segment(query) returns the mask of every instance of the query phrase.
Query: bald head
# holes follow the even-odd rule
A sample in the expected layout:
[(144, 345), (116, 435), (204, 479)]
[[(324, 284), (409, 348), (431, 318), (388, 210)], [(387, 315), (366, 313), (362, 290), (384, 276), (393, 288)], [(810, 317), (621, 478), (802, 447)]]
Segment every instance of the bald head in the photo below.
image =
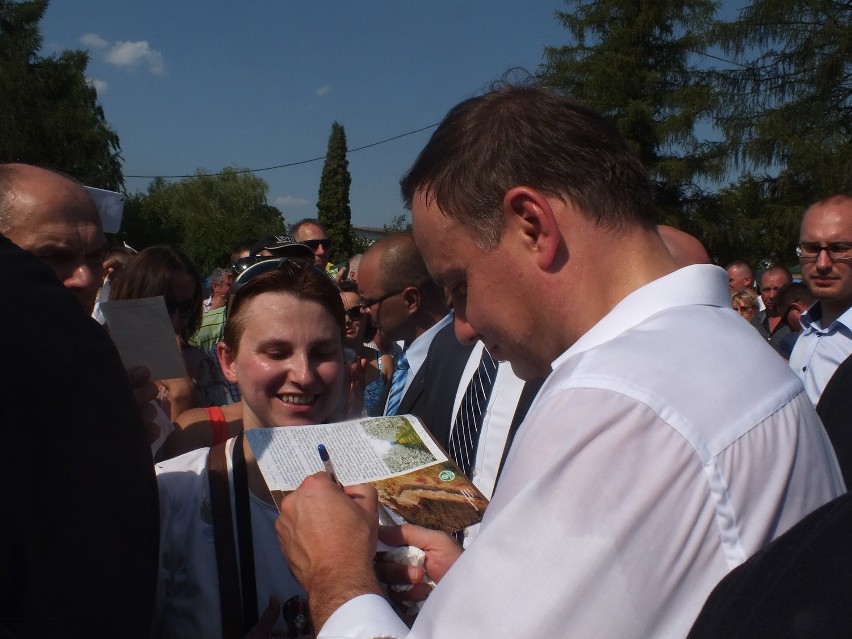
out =
[(31, 252), (53, 270), (61, 282), (76, 295), (87, 312), (91, 312), (101, 280), (105, 241), (100, 218), (96, 207), (82, 186), (70, 179), (55, 172), (24, 164), (2, 164), (0, 168), (0, 232), (20, 247)]
[(668, 250), (679, 267), (695, 264), (710, 264), (711, 262), (709, 255), (701, 242), (695, 237), (676, 228), (665, 225), (658, 225), (657, 230)]

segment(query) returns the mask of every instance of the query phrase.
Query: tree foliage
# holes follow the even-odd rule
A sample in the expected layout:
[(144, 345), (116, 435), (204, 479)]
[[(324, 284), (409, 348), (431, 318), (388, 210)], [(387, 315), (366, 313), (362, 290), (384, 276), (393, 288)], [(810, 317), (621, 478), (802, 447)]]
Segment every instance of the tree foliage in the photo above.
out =
[(352, 256), (354, 250), (351, 226), (351, 213), (349, 197), (351, 178), (348, 168), (347, 152), (348, 152), (344, 127), (337, 122), (333, 122), (329, 138), (327, 151), (320, 182), (317, 206), (319, 220), (326, 226), (332, 246), (331, 257), (332, 262)]
[(266, 203), (268, 185), (260, 178), (249, 172), (232, 167), (215, 176), (199, 169), (193, 177), (170, 183), (159, 177), (151, 182), (147, 194), (136, 194), (127, 199), (122, 230), (123, 239), (137, 249), (160, 243), (178, 244), (185, 250), (201, 271), (207, 273), (218, 267), (227, 266), (232, 248), (238, 243), (249, 238), (259, 239), (265, 236), (285, 233), (286, 225), (280, 211)]
[(121, 167), (119, 138), (107, 123), (95, 89), (87, 81), (85, 74), (89, 59), (84, 51), (68, 50), (44, 58), (38, 55), (42, 42), (39, 26), (48, 4), (47, 0), (0, 0), (0, 161), (16, 161), (46, 166), (61, 170), (88, 185), (120, 191), (124, 184)]
[(753, 0), (733, 22), (718, 25), (717, 35), (720, 47), (737, 62), (733, 67), (719, 72), (717, 81), (721, 84), (719, 117), (731, 156), (738, 165), (762, 175), (757, 179), (780, 201), (801, 210), (814, 201), (833, 193), (852, 190), (852, 5), (829, 0)]
[(711, 0), (657, 0), (653, 2), (637, 2), (633, 0), (565, 0), (571, 10), (557, 12), (557, 17), (569, 32), (569, 45), (545, 48), (545, 63), (539, 68), (538, 79), (541, 84), (561, 89), (612, 120), (647, 168), (652, 179), (659, 216), (668, 223), (683, 226), (683, 216), (691, 214), (705, 198), (699, 181), (708, 177), (717, 178), (723, 173), (724, 163), (715, 145), (698, 139), (695, 132), (696, 124), (712, 115), (714, 96), (695, 60), (695, 52), (702, 49), (715, 9)]

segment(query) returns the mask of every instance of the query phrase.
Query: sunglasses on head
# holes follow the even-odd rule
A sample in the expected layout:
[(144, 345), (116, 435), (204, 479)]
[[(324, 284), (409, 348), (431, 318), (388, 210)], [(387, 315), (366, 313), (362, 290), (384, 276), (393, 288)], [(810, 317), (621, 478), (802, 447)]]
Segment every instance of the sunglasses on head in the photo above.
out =
[(325, 251), (330, 248), (330, 240), (326, 238), (326, 239), (303, 240), (300, 243), (308, 246), (311, 250), (316, 251), (321, 245)]
[[(326, 274), (321, 271), (311, 262), (304, 260), (285, 257), (277, 258), (273, 257), (257, 256), (256, 261), (245, 268), (238, 274), (230, 289), (230, 294), (236, 297), (247, 283), (259, 275), (277, 269), (285, 270), (290, 276), (295, 276), (301, 273), (306, 269), (313, 268), (324, 275)], [(245, 259), (255, 259), (253, 258), (242, 258)]]

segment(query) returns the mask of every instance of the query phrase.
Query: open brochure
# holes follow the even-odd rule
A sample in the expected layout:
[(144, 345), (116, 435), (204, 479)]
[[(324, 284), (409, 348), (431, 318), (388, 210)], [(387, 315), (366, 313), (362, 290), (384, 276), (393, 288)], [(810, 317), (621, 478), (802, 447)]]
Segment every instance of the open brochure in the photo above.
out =
[(299, 486), (306, 476), (325, 469), (317, 451), (318, 444), (324, 444), (333, 463), (337, 477), (342, 484), (370, 483), (377, 489), (380, 502), (393, 513), (406, 521), (432, 529), (453, 532), (480, 521), (488, 502), (482, 494), (446, 455), (417, 418), (410, 415), (368, 418), (328, 424), (250, 429), (245, 434), (276, 504)]

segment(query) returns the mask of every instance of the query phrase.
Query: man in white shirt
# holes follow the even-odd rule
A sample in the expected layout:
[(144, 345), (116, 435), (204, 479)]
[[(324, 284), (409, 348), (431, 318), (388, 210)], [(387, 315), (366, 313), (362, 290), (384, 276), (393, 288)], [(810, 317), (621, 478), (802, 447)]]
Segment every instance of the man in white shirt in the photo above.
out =
[[(843, 486), (829, 442), (799, 381), (731, 308), (725, 272), (709, 264), (678, 268), (656, 230), (647, 174), (614, 128), (581, 105), (542, 88), (506, 87), (461, 103), (444, 119), (401, 184), (412, 210), (415, 237), (432, 275), (452, 295), (456, 334), (464, 343), (479, 339), (498, 360), (508, 360), (522, 380), (549, 375), (519, 429), (477, 539), (463, 554), (441, 534), (408, 525), (383, 531), (385, 541), (415, 545), (426, 551), (425, 571), (437, 583), (410, 632), (382, 598), (371, 564), (376, 536), (375, 491), (363, 486), (340, 490), (323, 474), (311, 476), (283, 502), (277, 533), (293, 572), (309, 592), (318, 637), (684, 637), (709, 592), (722, 576), (812, 510), (842, 492)], [(743, 405), (741, 389), (752, 388), (754, 399)], [(412, 582), (423, 575), (410, 570)]]
[(800, 317), (802, 331), (790, 356), (789, 366), (803, 381), (808, 395), (816, 406), (819, 401), (823, 390), (837, 368), (852, 352), (852, 248), (852, 198), (846, 195), (836, 195), (811, 205), (803, 216), (797, 253), (801, 264), (803, 279), (818, 301)]

